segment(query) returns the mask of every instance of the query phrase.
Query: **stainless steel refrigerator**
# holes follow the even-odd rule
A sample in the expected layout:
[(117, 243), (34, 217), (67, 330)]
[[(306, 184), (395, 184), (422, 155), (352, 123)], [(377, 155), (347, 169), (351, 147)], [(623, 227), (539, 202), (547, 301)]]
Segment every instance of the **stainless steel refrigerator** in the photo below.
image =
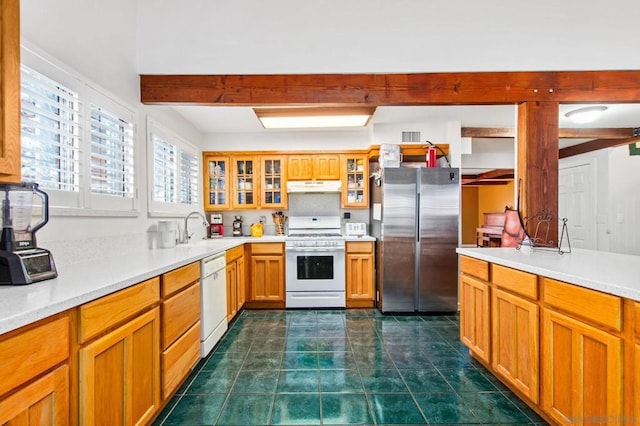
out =
[(459, 237), (460, 188), (459, 169), (449, 168), (385, 168), (381, 179), (371, 178), (371, 205), (370, 226), (372, 235), (376, 238), (377, 292), (377, 306), (383, 313), (394, 312), (456, 312), (458, 307), (457, 302), (458, 257), (456, 253)]

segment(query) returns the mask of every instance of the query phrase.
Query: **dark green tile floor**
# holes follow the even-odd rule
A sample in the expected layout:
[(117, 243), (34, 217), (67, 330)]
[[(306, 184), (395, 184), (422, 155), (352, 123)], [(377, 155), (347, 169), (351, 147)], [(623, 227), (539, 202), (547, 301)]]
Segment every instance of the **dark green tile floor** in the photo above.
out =
[(200, 361), (184, 384), (156, 420), (156, 425), (263, 425), (428, 424), (452, 425), (461, 424), (544, 424), (546, 423), (487, 372), (482, 366), (470, 358), (467, 349), (459, 342), (459, 316), (390, 316), (371, 310), (322, 310), (242, 311), (211, 355)]

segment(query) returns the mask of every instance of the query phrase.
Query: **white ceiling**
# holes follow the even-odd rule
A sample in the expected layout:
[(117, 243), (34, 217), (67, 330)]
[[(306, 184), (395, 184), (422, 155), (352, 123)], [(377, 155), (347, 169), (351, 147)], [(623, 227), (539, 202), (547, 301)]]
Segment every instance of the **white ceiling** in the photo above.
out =
[[(378, 107), (374, 115), (370, 121), (369, 126), (376, 124), (411, 124), (426, 122), (460, 121), (463, 127), (514, 127), (516, 114), (514, 105), (490, 106), (406, 106)], [(175, 106), (174, 109), (203, 133), (239, 133), (270, 132), (261, 126), (251, 108), (245, 107)], [(568, 111), (584, 106), (584, 104), (560, 105), (559, 127), (587, 127), (596, 128), (619, 127), (640, 127), (640, 104), (608, 104), (608, 109), (597, 122), (586, 125), (577, 125), (569, 121), (564, 115)]]

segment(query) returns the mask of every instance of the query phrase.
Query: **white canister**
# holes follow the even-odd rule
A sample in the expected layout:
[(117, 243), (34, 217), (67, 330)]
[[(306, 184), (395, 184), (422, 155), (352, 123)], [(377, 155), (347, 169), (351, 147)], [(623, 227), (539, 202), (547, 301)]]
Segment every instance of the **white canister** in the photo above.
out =
[(171, 248), (175, 247), (176, 243), (177, 233), (177, 223), (174, 221), (158, 221), (158, 248)]

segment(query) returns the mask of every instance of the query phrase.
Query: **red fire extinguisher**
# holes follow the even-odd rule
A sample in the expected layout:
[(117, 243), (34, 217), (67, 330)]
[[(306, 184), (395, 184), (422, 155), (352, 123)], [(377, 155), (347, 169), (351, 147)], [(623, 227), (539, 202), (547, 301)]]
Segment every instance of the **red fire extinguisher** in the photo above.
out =
[(426, 167), (431, 168), (435, 168), (436, 166), (436, 149), (433, 147), (429, 147), (428, 149), (427, 147), (426, 160)]

